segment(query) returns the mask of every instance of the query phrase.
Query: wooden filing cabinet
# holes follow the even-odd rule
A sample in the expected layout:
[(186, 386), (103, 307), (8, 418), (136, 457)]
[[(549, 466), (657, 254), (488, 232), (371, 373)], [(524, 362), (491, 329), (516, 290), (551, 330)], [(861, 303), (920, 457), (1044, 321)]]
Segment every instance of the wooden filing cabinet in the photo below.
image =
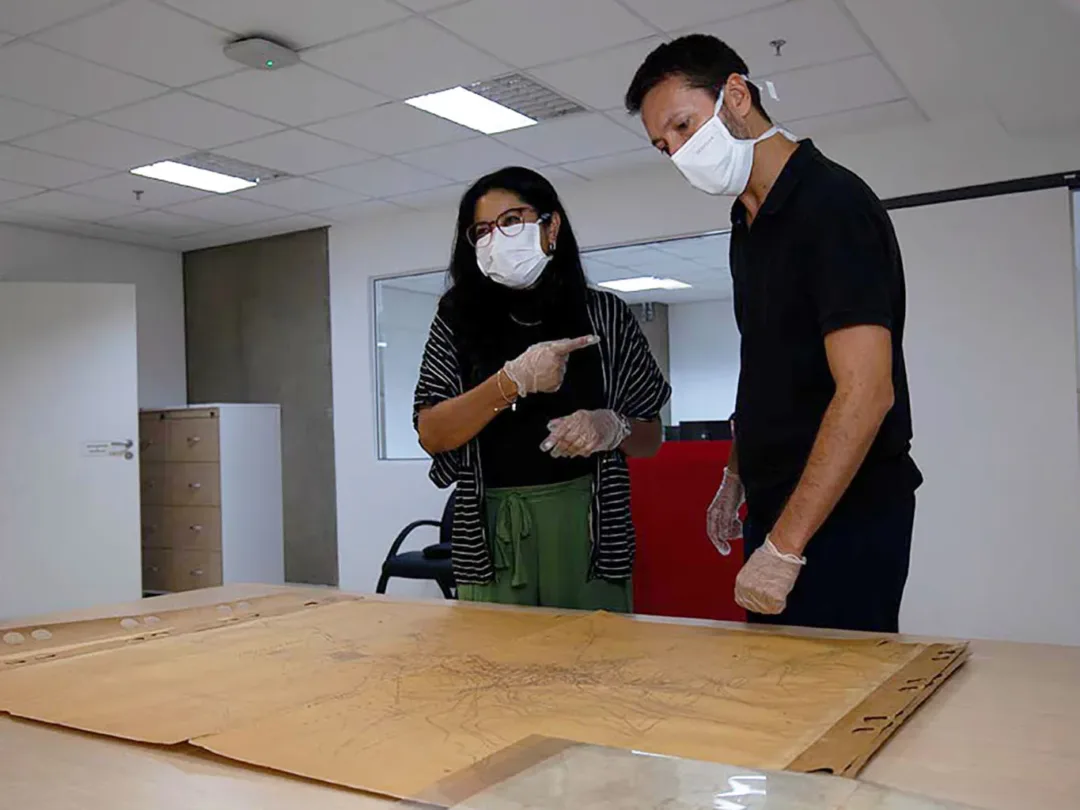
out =
[(190, 590), (236, 582), (282, 583), (284, 579), (280, 429), (280, 411), (277, 405), (223, 404), (141, 412), (140, 426), (142, 533), (144, 591), (155, 593)]

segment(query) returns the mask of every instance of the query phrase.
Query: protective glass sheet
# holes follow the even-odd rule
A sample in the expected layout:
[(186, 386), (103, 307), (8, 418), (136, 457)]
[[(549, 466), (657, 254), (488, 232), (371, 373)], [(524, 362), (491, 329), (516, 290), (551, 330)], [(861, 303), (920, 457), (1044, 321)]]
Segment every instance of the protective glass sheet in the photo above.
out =
[[(885, 788), (837, 777), (762, 771), (708, 762), (671, 758), (579, 744), (567, 745), (553, 752), (550, 739), (524, 742), (517, 758), (521, 767), (510, 772), (477, 770), (496, 780), (463, 800), (432, 790), (426, 798), (436, 804), (460, 810), (561, 810), (568, 808), (588, 808), (592, 810), (630, 810), (660, 808), (667, 810), (974, 810), (965, 806), (895, 792)], [(529, 765), (530, 751), (535, 752), (537, 761)], [(459, 779), (451, 782), (460, 787)]]
[(0, 709), (22, 717), (145, 742), (170, 744), (187, 741), (232, 759), (341, 785), (403, 798), (415, 798), (431, 785), (533, 735), (767, 769), (796, 766), (819, 748), (842, 770), (879, 747), (900, 717), (893, 709), (878, 715), (867, 702), (891, 685), (912, 683), (890, 693), (908, 708), (935, 688), (934, 677), (905, 677), (932, 649), (890, 640), (827, 640), (643, 622), (604, 614), (566, 616), (455, 605), (348, 601), (307, 607), (296, 612), (0, 671)]

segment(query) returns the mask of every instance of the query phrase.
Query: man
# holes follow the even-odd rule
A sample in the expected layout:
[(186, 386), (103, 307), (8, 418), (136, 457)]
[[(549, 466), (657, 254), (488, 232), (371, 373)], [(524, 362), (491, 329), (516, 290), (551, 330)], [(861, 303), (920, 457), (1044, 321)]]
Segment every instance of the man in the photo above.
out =
[(759, 89), (747, 80), (748, 66), (729, 46), (712, 36), (692, 35), (661, 45), (642, 63), (625, 97), (629, 112), (641, 115), (653, 144), (668, 156), (693, 186), (709, 194), (733, 196), (731, 252), (735, 313), (742, 337), (740, 377), (735, 414), (735, 449), (708, 517), (709, 538), (723, 551), (740, 532), (738, 511), (745, 497), (749, 515), (744, 532), (747, 559), (737, 579), (736, 599), (757, 622), (895, 633), (909, 562), (916, 490), (923, 479), (909, 455), (912, 427), (902, 345), (905, 317), (905, 287), (899, 247), (887, 212), (868, 186), (854, 174), (823, 156), (808, 139), (797, 143), (775, 127), (763, 107)]

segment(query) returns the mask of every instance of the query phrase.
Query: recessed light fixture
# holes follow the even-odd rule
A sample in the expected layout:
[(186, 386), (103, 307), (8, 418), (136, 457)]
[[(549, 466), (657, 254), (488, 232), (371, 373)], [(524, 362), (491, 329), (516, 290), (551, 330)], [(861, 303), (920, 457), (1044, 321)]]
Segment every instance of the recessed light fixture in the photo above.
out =
[(258, 183), (252, 181), (172, 161), (164, 161), (157, 163), (132, 169), (131, 173), (140, 176), (210, 192), (225, 194), (254, 187)]
[(691, 285), (675, 279), (644, 276), (604, 282), (600, 282), (598, 286), (618, 292), (627, 293), (632, 293), (656, 290), (677, 290), (690, 289)]
[(474, 130), (490, 135), (535, 125), (537, 121), (514, 110), (490, 100), (463, 87), (457, 87), (447, 90), (408, 99), (405, 103), (415, 108), (420, 109)]

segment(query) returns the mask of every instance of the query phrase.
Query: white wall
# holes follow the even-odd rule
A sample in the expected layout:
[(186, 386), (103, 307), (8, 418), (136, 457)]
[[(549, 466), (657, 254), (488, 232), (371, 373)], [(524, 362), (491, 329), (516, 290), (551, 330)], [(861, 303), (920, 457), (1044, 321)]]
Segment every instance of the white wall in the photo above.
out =
[(180, 254), (98, 240), (0, 224), (0, 281), (90, 282), (135, 284), (136, 292), (140, 406), (150, 408), (186, 404), (186, 379), (182, 266)]
[(902, 628), (909, 632), (1080, 644), (1080, 438), (1078, 434), (1073, 239), (1068, 191), (1059, 189), (903, 210), (893, 213), (908, 272), (908, 321), (905, 343), (914, 418), (914, 453), (927, 481), (919, 494), (911, 575), (903, 609)]
[(730, 299), (673, 305), (669, 307), (670, 377), (672, 388), (672, 422), (727, 420), (734, 411), (739, 371), (739, 336)]
[[(330, 261), (340, 573), (342, 588), (360, 590), (373, 589), (379, 566), (395, 533), (411, 519), (438, 516), (445, 496), (428, 483), (426, 462), (377, 461), (369, 291), (372, 277), (445, 266), (454, 224), (451, 210), (392, 216), (330, 231)], [(861, 173), (882, 197), (887, 197), (1075, 169), (1080, 161), (1080, 131), (1063, 132), (1053, 138), (1011, 137), (994, 120), (971, 118), (856, 136), (834, 137), (817, 141), (823, 151)], [(730, 200), (706, 197), (691, 191), (671, 167), (663, 166), (636, 173), (627, 173), (590, 183), (559, 187), (583, 247), (594, 247), (694, 234), (727, 227)], [(933, 415), (916, 413), (918, 431)], [(1038, 544), (1038, 539), (1025, 535), (1017, 542)], [(1012, 222), (1009, 230), (1026, 228), (1028, 223)], [(933, 598), (934, 594), (913, 593), (912, 599)], [(411, 592), (399, 585), (395, 593)]]

